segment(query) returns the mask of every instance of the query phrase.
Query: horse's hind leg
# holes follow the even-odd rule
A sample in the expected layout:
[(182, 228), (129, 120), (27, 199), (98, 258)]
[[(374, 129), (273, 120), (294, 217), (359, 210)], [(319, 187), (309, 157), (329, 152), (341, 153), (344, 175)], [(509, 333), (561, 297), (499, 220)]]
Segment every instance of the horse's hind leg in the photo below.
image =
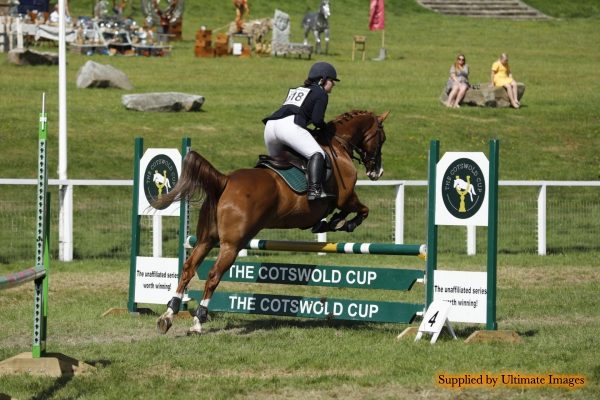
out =
[(176, 295), (168, 302), (166, 311), (161, 315), (157, 321), (157, 328), (160, 333), (165, 334), (170, 328), (172, 326), (173, 318), (179, 311), (184, 293), (189, 283), (194, 276), (198, 265), (206, 256), (213, 246), (213, 242), (210, 240), (204, 240), (196, 245), (193, 249), (192, 252), (185, 262), (183, 270), (178, 285)]
[(205, 285), (203, 296), (194, 314), (194, 319), (193, 326), (189, 329), (188, 334), (198, 334), (202, 332), (202, 324), (206, 322), (208, 318), (208, 306), (214, 292), (220, 282), (222, 277), (229, 269), (234, 262), (240, 249), (236, 246), (231, 244), (221, 243), (219, 254), (213, 266), (209, 272)]

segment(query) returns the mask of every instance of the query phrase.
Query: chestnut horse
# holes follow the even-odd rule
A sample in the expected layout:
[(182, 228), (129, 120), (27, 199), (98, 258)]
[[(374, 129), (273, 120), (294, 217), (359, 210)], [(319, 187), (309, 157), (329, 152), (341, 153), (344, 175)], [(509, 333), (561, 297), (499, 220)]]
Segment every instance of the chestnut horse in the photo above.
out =
[[(197, 242), (186, 261), (177, 289), (177, 294), (167, 303), (167, 311), (158, 318), (157, 325), (159, 332), (166, 333), (172, 324), (174, 316), (179, 310), (184, 293), (198, 266), (217, 242), (220, 248), (216, 261), (208, 274), (202, 300), (194, 313), (194, 322), (188, 333), (201, 333), (203, 323), (207, 320), (209, 302), (222, 277), (234, 262), (239, 251), (264, 228), (309, 228), (316, 225), (328, 214), (336, 208), (340, 210), (325, 227), (329, 230), (353, 231), (368, 216), (369, 208), (361, 203), (354, 189), (357, 178), (357, 171), (353, 163), (353, 158), (364, 164), (368, 177), (372, 180), (378, 180), (383, 173), (381, 151), (385, 138), (383, 123), (389, 112), (379, 116), (371, 112), (354, 110), (339, 116), (327, 124), (328, 143), (320, 143), (332, 161), (333, 175), (326, 185), (327, 191), (335, 196), (309, 202), (306, 196), (293, 192), (278, 174), (267, 168), (240, 169), (226, 175), (217, 170), (197, 152), (191, 150), (184, 158), (181, 176), (174, 188), (155, 202), (154, 206), (160, 209), (177, 200), (190, 199), (198, 192), (203, 198), (196, 230)], [(345, 217), (354, 212), (356, 217), (346, 221)]]

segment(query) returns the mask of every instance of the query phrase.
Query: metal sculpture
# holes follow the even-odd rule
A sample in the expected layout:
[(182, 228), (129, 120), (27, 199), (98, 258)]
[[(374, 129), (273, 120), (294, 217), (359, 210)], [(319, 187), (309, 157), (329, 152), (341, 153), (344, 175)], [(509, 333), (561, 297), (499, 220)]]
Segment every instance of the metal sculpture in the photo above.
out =
[(315, 38), (315, 52), (319, 54), (321, 53), (321, 33), (325, 33), (325, 54), (328, 54), (329, 34), (329, 23), (330, 11), (329, 0), (321, 0), (320, 7), (318, 12), (308, 12), (304, 17), (302, 23), (304, 30), (304, 44), (308, 45), (308, 33), (312, 31)]
[(184, 0), (167, 0), (168, 5), (163, 11), (160, 6), (160, 0), (142, 0), (142, 8), (143, 12), (146, 17), (146, 25), (149, 26), (159, 25), (162, 29), (161, 33), (168, 34), (173, 33), (180, 38), (181, 32), (172, 28), (181, 27), (184, 9)]

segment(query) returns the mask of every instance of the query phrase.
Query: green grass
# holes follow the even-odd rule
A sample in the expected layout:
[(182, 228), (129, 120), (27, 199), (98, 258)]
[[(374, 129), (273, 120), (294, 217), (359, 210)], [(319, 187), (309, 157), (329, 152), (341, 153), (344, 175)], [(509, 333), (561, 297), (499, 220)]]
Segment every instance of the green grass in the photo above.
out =
[[(498, 320), (500, 329), (516, 330), (524, 343), (464, 345), (463, 341), (477, 326), (457, 325), (460, 342), (444, 337), (435, 345), (394, 339), (406, 326), (215, 314), (203, 337), (185, 337), (190, 320), (178, 320), (167, 337), (155, 333), (154, 316), (126, 316), (98, 317), (108, 308), (126, 305), (128, 282), (128, 259), (110, 259), (109, 252), (128, 252), (129, 221), (102, 204), (127, 206), (130, 193), (91, 188), (78, 190), (75, 200), (80, 214), (99, 224), (89, 229), (100, 233), (97, 251), (71, 263), (52, 262), (48, 348), (96, 365), (95, 373), (67, 380), (18, 376), (0, 377), (0, 393), (23, 399), (219, 398), (476, 399), (589, 399), (599, 396), (600, 367), (596, 357), (600, 327), (596, 300), (600, 282), (595, 237), (596, 214), (590, 214), (587, 228), (566, 232), (582, 245), (578, 250), (544, 257), (527, 254), (533, 245), (524, 231), (535, 226), (535, 209), (530, 202), (520, 203), (523, 192), (501, 191), (501, 216), (522, 206), (523, 219), (501, 224), (500, 237), (517, 250), (499, 253)], [(427, 150), (430, 139), (440, 139), (442, 152), (456, 150), (487, 151), (489, 138), (501, 138), (501, 180), (598, 180), (600, 173), (597, 71), (600, 64), (598, 9), (596, 2), (533, 0), (529, 3), (560, 19), (531, 22), (444, 17), (422, 9), (411, 1), (386, 2), (386, 62), (350, 62), (352, 34), (367, 34), (369, 58), (377, 56), (382, 33), (367, 31), (368, 8), (362, 0), (333, 3), (331, 54), (312, 58), (334, 63), (342, 80), (331, 95), (328, 117), (355, 108), (392, 111), (385, 125), (388, 138), (384, 150), (386, 179), (426, 179)], [(285, 58), (201, 59), (193, 57), (193, 36), (201, 24), (213, 29), (227, 25), (234, 16), (230, 2), (197, 1), (186, 4), (183, 41), (174, 44), (173, 55), (164, 58), (68, 56), (69, 178), (131, 179), (134, 136), (143, 136), (147, 147), (179, 147), (182, 135), (190, 136), (194, 146), (224, 172), (251, 165), (264, 146), (260, 119), (276, 108), (286, 88), (301, 83), (312, 61)], [(42, 90), (48, 93), (50, 178), (56, 178), (58, 144), (57, 67), (18, 67), (0, 60), (0, 174), (2, 178), (34, 178), (37, 158), (37, 122)], [(457, 51), (466, 53), (474, 83), (488, 81), (490, 64), (504, 51), (509, 53), (516, 78), (527, 85), (522, 109), (442, 108), (437, 99), (447, 79), (447, 71)], [(89, 59), (123, 69), (136, 88), (130, 93), (173, 90), (202, 94), (207, 98), (202, 112), (147, 114), (125, 110), (120, 102), (125, 90), (76, 89), (77, 70)], [(437, 373), (583, 373), (588, 383), (584, 389), (509, 389), (450, 391), (436, 386)], [(32, 287), (27, 285), (0, 294), (0, 360), (31, 349)], [(577, 206), (597, 201), (597, 191), (556, 191), (565, 202), (549, 203), (555, 210), (550, 222), (562, 230), (573, 218)], [(482, 270), (486, 254), (463, 258), (448, 244), (458, 231), (441, 228), (440, 269)], [(301, 41), (300, 19), (316, 2), (277, 2), (252, 2), (252, 18), (270, 17), (276, 5), (292, 16), (294, 41)], [(10, 256), (16, 247), (32, 241), (25, 231), (1, 234), (2, 273), (24, 268)], [(420, 261), (402, 259), (326, 256), (326, 262), (414, 267)], [(423, 231), (422, 204), (416, 201), (407, 212), (407, 237), (420, 238)], [(373, 235), (373, 227), (387, 223), (375, 210), (384, 200), (368, 198), (374, 212), (352, 239)], [(367, 295), (421, 302), (423, 288), (404, 294), (377, 292)], [(2, 187), (2, 202), (33, 198), (25, 189)], [(316, 296), (361, 296), (353, 290), (317, 290)], [(71, 1), (72, 14), (89, 14), (89, 1)], [(314, 257), (293, 254), (295, 262), (314, 262)], [(287, 259), (291, 256), (271, 255), (266, 260)], [(121, 247), (108, 244), (120, 237)], [(23, 205), (11, 205), (8, 214)]]
[[(555, 179), (596, 180), (599, 175), (600, 156), (596, 152), (600, 128), (596, 113), (600, 96), (594, 88), (599, 52), (596, 42), (599, 24), (593, 19), (556, 20), (539, 22), (452, 18), (420, 10), (403, 2), (389, 5), (387, 11), (386, 45), (390, 58), (384, 62), (350, 62), (350, 50), (352, 34), (367, 34), (369, 58), (377, 55), (381, 33), (367, 30), (366, 10), (359, 1), (350, 1), (343, 7), (333, 7), (331, 55), (313, 58), (334, 62), (342, 80), (331, 95), (328, 117), (356, 108), (392, 111), (385, 125), (388, 138), (384, 151), (387, 179), (425, 179), (427, 143), (435, 137), (442, 141), (442, 151), (468, 148), (487, 151), (487, 139), (497, 137), (502, 141), (501, 179)], [(184, 23), (184, 41), (176, 43), (172, 56), (163, 58), (82, 56), (69, 55), (67, 77), (69, 178), (130, 179), (133, 137), (144, 136), (148, 146), (179, 146), (181, 136), (190, 135), (194, 147), (205, 153), (218, 168), (227, 171), (252, 164), (257, 154), (264, 152), (261, 118), (276, 108), (285, 89), (302, 82), (311, 61), (286, 58), (255, 57), (242, 60), (229, 57), (214, 59), (193, 57), (194, 33), (201, 23), (215, 29), (231, 20), (230, 10), (205, 1), (198, 5), (189, 4)], [(57, 67), (19, 67), (2, 60), (0, 86), (3, 93), (15, 93), (0, 99), (0, 135), (3, 145), (3, 156), (0, 162), (3, 177), (33, 177), (35, 173), (37, 122), (42, 90), (48, 92), (49, 134), (49, 157), (51, 177), (55, 176), (58, 148)], [(471, 108), (445, 110), (436, 99), (443, 88), (449, 66), (458, 51), (465, 52), (470, 65), (472, 82), (486, 82), (489, 78), (489, 67), (502, 51), (509, 52), (515, 77), (527, 85), (522, 110)], [(135, 87), (133, 93), (174, 90), (201, 94), (207, 97), (203, 112), (150, 114), (128, 111), (121, 105), (122, 90), (76, 89), (75, 82), (78, 69), (89, 59), (119, 68), (127, 74)], [(299, 21), (307, 6), (302, 2), (293, 2), (282, 7), (293, 16), (293, 40), (301, 40)], [(252, 18), (269, 17), (274, 6), (260, 2), (252, 10)], [(71, 8), (87, 12), (88, 4), (84, 2)]]
[[(524, 340), (522, 344), (466, 344), (462, 341), (477, 327), (468, 325), (455, 325), (460, 341), (443, 335), (434, 347), (426, 340), (414, 344), (411, 339), (397, 341), (396, 336), (406, 327), (402, 325), (356, 323), (238, 315), (214, 314), (203, 337), (185, 337), (190, 319), (177, 319), (168, 336), (159, 336), (154, 329), (154, 316), (98, 316), (110, 307), (123, 306), (127, 295), (127, 273), (120, 262), (103, 263), (102, 270), (90, 262), (54, 263), (50, 297), (49, 351), (65, 353), (95, 366), (94, 373), (70, 379), (0, 377), (0, 392), (19, 398), (86, 399), (151, 398), (184, 398), (193, 393), (202, 398), (332, 398), (365, 399), (424, 397), (438, 399), (454, 398), (587, 399), (595, 397), (599, 391), (597, 363), (595, 357), (599, 324), (597, 313), (590, 313), (589, 298), (594, 298), (600, 288), (597, 266), (586, 257), (573, 258), (522, 256), (500, 256), (498, 318), (500, 329), (516, 330)], [(436, 374), (482, 373), (559, 374), (583, 374), (588, 382), (585, 388), (572, 391), (561, 389), (494, 389), (453, 391), (436, 386)], [(0, 334), (0, 360), (30, 349), (31, 289), (25, 286), (5, 291), (0, 299), (0, 319), (4, 323)], [(448, 256), (441, 259), (445, 268), (478, 269), (483, 257), (464, 259)], [(327, 262), (357, 263), (363, 257), (327, 256)], [(330, 289), (327, 295), (342, 297), (358, 296), (355, 290)], [(370, 264), (384, 265), (390, 262), (387, 256), (368, 258)], [(402, 296), (419, 302), (422, 297), (422, 289)], [(415, 264), (415, 260), (403, 260), (401, 264)]]

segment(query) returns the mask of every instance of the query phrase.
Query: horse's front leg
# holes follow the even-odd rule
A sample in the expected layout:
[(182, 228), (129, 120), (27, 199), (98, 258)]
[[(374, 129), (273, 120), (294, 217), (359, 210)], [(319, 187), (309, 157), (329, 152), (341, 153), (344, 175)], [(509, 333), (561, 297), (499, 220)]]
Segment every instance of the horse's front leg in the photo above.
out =
[(328, 27), (324, 32), (325, 38), (325, 54), (328, 54), (328, 49), (330, 38), (329, 31)]
[[(349, 200), (340, 209), (339, 217), (336, 218), (337, 214), (333, 216), (329, 226), (335, 225), (337, 230), (352, 232), (369, 216), (369, 208), (361, 202), (355, 192), (354, 192)], [(345, 217), (352, 213), (356, 213), (356, 216), (350, 220), (346, 221)]]
[(317, 29), (312, 32), (314, 33), (315, 41), (315, 53), (320, 54), (321, 52), (321, 41), (320, 34)]
[(209, 272), (204, 288), (203, 297), (194, 313), (193, 324), (188, 331), (188, 335), (195, 334), (200, 334), (202, 331), (202, 324), (208, 321), (208, 307), (213, 294), (220, 282), (222, 277), (229, 269), (235, 260), (239, 251), (239, 249), (235, 246), (221, 243), (219, 254), (215, 263)]
[(198, 265), (205, 257), (211, 249), (213, 247), (211, 242), (206, 241), (197, 244), (192, 251), (192, 252), (185, 262), (183, 270), (177, 288), (176, 294), (167, 304), (167, 310), (157, 319), (157, 328), (160, 333), (165, 334), (169, 330), (172, 325), (174, 317), (179, 311), (181, 306), (183, 295), (189, 283), (194, 276)]

